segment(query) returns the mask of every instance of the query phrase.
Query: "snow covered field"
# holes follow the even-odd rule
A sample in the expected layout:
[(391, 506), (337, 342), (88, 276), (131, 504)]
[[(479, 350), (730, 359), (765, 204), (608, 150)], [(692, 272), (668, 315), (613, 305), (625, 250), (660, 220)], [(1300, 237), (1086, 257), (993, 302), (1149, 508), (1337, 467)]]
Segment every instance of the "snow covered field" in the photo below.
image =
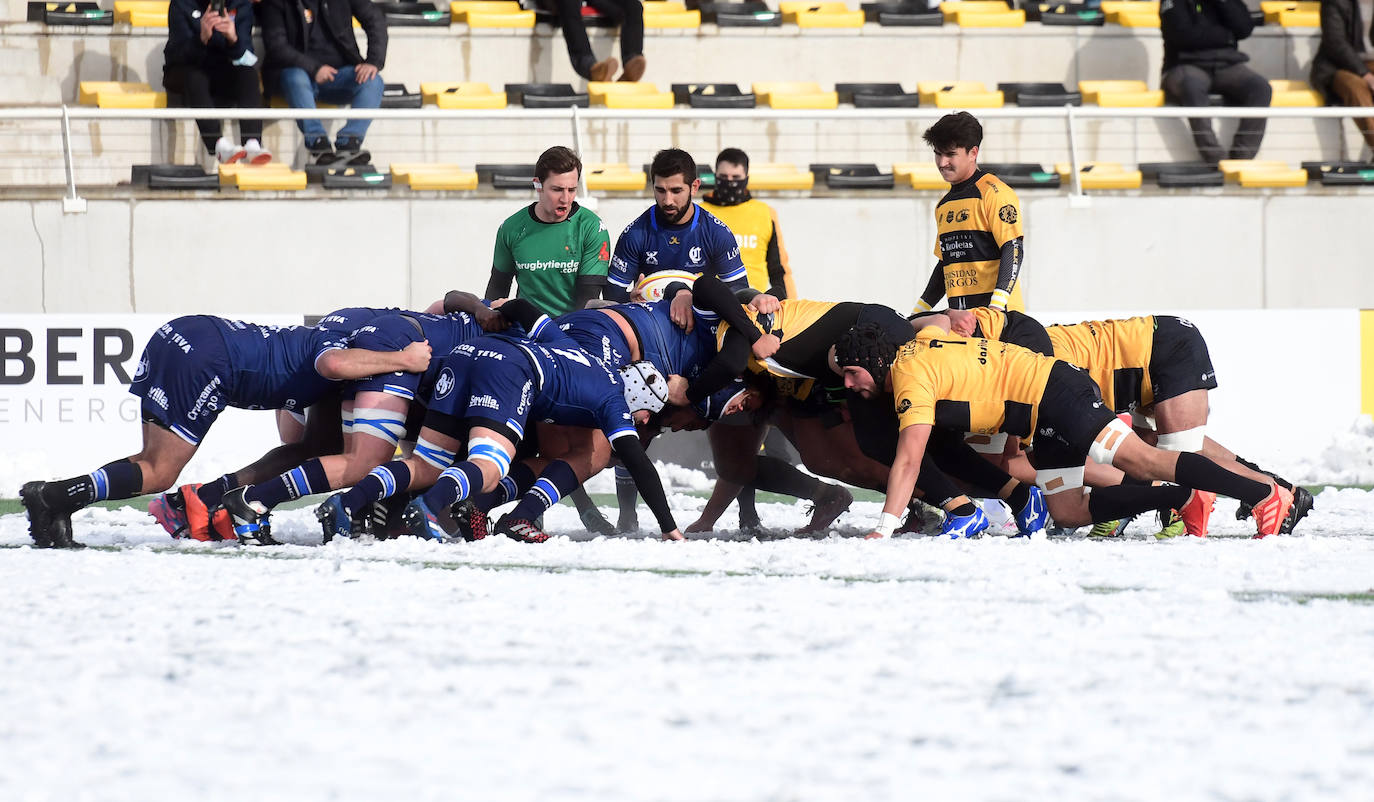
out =
[[(275, 531), (295, 545), (263, 549), (174, 542), (139, 510), (87, 511), (77, 516), (77, 539), (109, 548), (72, 552), (31, 550), (22, 515), (0, 517), (0, 589), (0, 800), (126, 800), (363, 799), (464, 800), (1368, 799), (1374, 775), (1374, 493), (1328, 489), (1295, 537), (1253, 541), (1219, 501), (1212, 538), (1163, 541), (859, 539), (879, 505), (859, 502), (830, 538), (752, 541), (557, 538), (537, 547), (500, 539), (457, 545), (337, 542), (321, 549), (309, 509), (278, 514)], [(802, 506), (760, 505), (766, 521), (793, 528), (807, 519)], [(579, 532), (573, 509), (559, 506), (546, 519), (553, 532)], [(699, 509), (702, 500), (678, 494), (677, 510)]]

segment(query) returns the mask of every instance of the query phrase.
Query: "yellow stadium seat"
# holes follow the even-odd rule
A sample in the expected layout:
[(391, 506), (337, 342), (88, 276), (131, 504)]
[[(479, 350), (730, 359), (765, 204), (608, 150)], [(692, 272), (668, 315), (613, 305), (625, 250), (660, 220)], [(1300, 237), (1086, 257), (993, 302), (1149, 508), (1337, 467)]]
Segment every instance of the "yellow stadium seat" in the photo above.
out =
[(815, 176), (810, 170), (800, 170), (792, 163), (764, 163), (750, 165), (749, 180), (749, 189), (770, 190), (810, 190), (814, 186)]
[(1320, 27), (1320, 2), (1304, 2), (1292, 0), (1266, 0), (1260, 4), (1264, 15), (1266, 24), (1274, 24), (1284, 27)]
[(306, 189), (307, 177), (305, 171), (293, 171), (286, 162), (273, 162), (259, 166), (238, 162), (240, 163), (218, 165), (220, 186), (234, 186), (241, 190), (264, 191), (290, 191)]
[[(1080, 165), (1079, 184), (1083, 190), (1112, 189), (1136, 189), (1141, 187), (1143, 178), (1140, 170), (1127, 170), (1118, 162), (1087, 162)], [(1055, 169), (1063, 183), (1068, 186), (1073, 179), (1071, 163), (1056, 163)]]
[(834, 91), (824, 91), (816, 82), (754, 82), (751, 87), (759, 105), (780, 109), (834, 109), (838, 107), (838, 93)]
[(1025, 22), (1025, 11), (1018, 9), (1014, 10), (1000, 0), (950, 0), (939, 5), (945, 22), (952, 22), (962, 27), (1022, 27)]
[(778, 4), (784, 22), (795, 24), (802, 28), (861, 28), (864, 23), (864, 11), (855, 9), (851, 9), (843, 2), (800, 2), (796, 0), (784, 0)]
[(892, 166), (895, 179), (907, 181), (914, 190), (934, 190), (947, 191), (950, 186), (941, 176), (936, 166), (931, 162), (918, 162), (914, 163), (897, 163)]
[(1228, 183), (1235, 183), (1245, 187), (1300, 187), (1306, 185), (1308, 178), (1306, 170), (1291, 168), (1286, 162), (1270, 160), (1257, 160), (1228, 159), (1219, 161), (1218, 167), (1223, 173)]
[(647, 0), (643, 4), (643, 21), (646, 29), (692, 29), (699, 28), (701, 23), (701, 15), (699, 10), (688, 10), (683, 3), (676, 0)]
[(1009, 9), (1008, 4), (1002, 0), (945, 0), (939, 7), (945, 22), (953, 22), (959, 13), (999, 13)]
[(938, 108), (998, 108), (1004, 105), (1003, 93), (999, 90), (988, 90), (982, 82), (970, 81), (919, 81), (916, 86), (922, 105), (932, 105)]
[(113, 7), (113, 20), (117, 23), (126, 23), (134, 27), (167, 27), (170, 0), (116, 0)]
[(1273, 92), (1270, 105), (1274, 107), (1320, 107), (1324, 105), (1324, 100), (1321, 94), (1312, 88), (1307, 82), (1299, 80), (1280, 80), (1269, 80)]
[(1124, 27), (1160, 28), (1159, 3), (1151, 0), (1103, 0), (1101, 7), (1107, 23), (1120, 25)]
[(655, 85), (645, 82), (629, 82), (607, 81), (605, 82), (589, 82), (588, 87), (589, 98), (593, 105), (625, 109), (668, 109), (674, 107), (673, 93), (660, 91)]
[(474, 28), (533, 28), (535, 21), (535, 12), (521, 9), (518, 0), (454, 0), (449, 4), (453, 22), (465, 23)]
[(434, 105), (442, 109), (503, 109), (508, 104), (505, 91), (493, 92), (487, 83), (473, 82), (421, 82), (420, 87), (423, 104)]
[(588, 189), (594, 191), (643, 191), (647, 182), (647, 176), (643, 170), (634, 169), (623, 163), (586, 164), (586, 180)]
[(166, 108), (166, 92), (154, 92), (149, 84), (133, 82), (110, 82), (84, 81), (79, 84), (78, 104), (103, 108)]
[(1128, 80), (1095, 80), (1079, 82), (1078, 87), (1084, 103), (1090, 103), (1105, 107), (1160, 107), (1164, 105), (1164, 94), (1162, 90), (1149, 90), (1144, 81)]
[(394, 181), (407, 185), (413, 190), (475, 190), (478, 185), (478, 177), (475, 171), (467, 170), (456, 164), (434, 163), (408, 163), (398, 164), (392, 163), (391, 172)]

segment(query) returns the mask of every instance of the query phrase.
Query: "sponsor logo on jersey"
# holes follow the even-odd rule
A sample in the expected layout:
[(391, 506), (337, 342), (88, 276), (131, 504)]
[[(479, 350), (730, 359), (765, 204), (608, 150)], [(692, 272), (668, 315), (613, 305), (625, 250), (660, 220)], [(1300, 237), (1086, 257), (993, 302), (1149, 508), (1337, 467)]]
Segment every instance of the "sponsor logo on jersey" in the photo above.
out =
[(1017, 208), (1011, 204), (1007, 204), (1000, 207), (998, 213), (999, 219), (1010, 225), (1016, 223), (1018, 216)]
[(680, 239), (675, 235), (669, 237), (669, 245), (680, 245), (681, 243)]
[(525, 262), (517, 261), (516, 266), (518, 270), (535, 271), (555, 271), (563, 273), (577, 273), (581, 262), (577, 260), (534, 260)]
[(148, 398), (159, 406), (164, 410), (168, 410), (168, 399), (165, 390), (161, 387), (152, 387), (148, 393)]
[(621, 270), (628, 269), (628, 264), (621, 256), (615, 256), (610, 260), (613, 267)]
[(520, 400), (517, 409), (517, 415), (522, 415), (526, 414), (531, 400), (532, 382), (527, 380), (522, 387)]
[(658, 266), (658, 251), (646, 251), (645, 256), (645, 263), (649, 265)]
[(966, 221), (969, 217), (969, 213), (967, 209), (962, 209), (957, 212), (953, 210), (946, 211), (945, 220), (946, 224)]
[(498, 352), (485, 349), (479, 349), (476, 353), (477, 358), (488, 358), (500, 361), (504, 360), (504, 355)]
[(743, 235), (739, 234), (734, 234), (737, 244), (741, 248), (756, 248), (758, 245), (758, 238), (756, 234)]
[(469, 401), (469, 407), (481, 407), (496, 410), (500, 410), (500, 404), (498, 400), (492, 396), (484, 394), (485, 395), (472, 396)]
[(902, 399), (896, 409), (899, 414), (909, 411), (912, 405), (910, 399)]
[(451, 369), (446, 367), (441, 372), (434, 385), (434, 398), (441, 399), (447, 396), (454, 388), (456, 384), (455, 378)]
[(217, 375), (202, 389), (192, 409), (186, 416), (191, 420), (196, 420), (204, 410), (218, 411), (219, 405), (217, 390), (221, 383), (221, 379)]

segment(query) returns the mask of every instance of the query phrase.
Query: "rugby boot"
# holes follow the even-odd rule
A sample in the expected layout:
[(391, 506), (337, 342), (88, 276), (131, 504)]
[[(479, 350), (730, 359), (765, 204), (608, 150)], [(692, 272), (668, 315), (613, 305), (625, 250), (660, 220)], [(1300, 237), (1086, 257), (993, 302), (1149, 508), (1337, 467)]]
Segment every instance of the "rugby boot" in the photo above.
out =
[(622, 510), (617, 523), (617, 532), (621, 534), (633, 534), (638, 533), (640, 528), (637, 515), (637, 511), (632, 510), (627, 514)]
[(328, 544), (336, 535), (347, 538), (355, 537), (352, 516), (342, 503), (343, 493), (334, 493), (315, 509), (315, 517), (320, 521), (323, 532), (322, 543)]
[(28, 516), (30, 534), (37, 548), (85, 548), (84, 544), (73, 541), (70, 512), (62, 512), (51, 506), (42, 495), (47, 483), (42, 481), (32, 481), (24, 484), (20, 491), (21, 500)]
[(187, 521), (184, 535), (195, 540), (204, 542), (225, 540), (224, 530), (216, 531), (212, 526), (213, 511), (206, 506), (196, 491), (202, 486), (198, 483), (181, 486), (178, 491), (183, 499), (183, 510)]
[(1043, 492), (1038, 486), (1031, 485), (1029, 489), (1029, 495), (1026, 505), (1015, 515), (1015, 519), (1018, 533), (1017, 537), (1026, 537), (1044, 530), (1049, 520), (1048, 511)]
[(497, 534), (502, 534), (515, 540), (526, 543), (543, 543), (550, 537), (531, 521), (520, 519), (515, 519), (507, 515), (500, 520), (495, 530)]
[(849, 508), (853, 501), (853, 495), (842, 486), (824, 482), (812, 505), (812, 517), (809, 523), (796, 531), (796, 535), (804, 535), (827, 531), (830, 525)]
[(1129, 523), (1134, 520), (1134, 516), (1128, 516), (1126, 518), (1096, 523), (1093, 525), (1088, 534), (1089, 538), (1114, 538), (1123, 536), (1126, 528)]
[(616, 534), (616, 528), (600, 511), (597, 507), (593, 506), (579, 511), (579, 517), (583, 525), (588, 531), (598, 535), (607, 536)]
[(943, 518), (938, 509), (919, 501), (914, 501), (909, 508), (904, 523), (893, 534), (913, 534), (932, 535), (937, 533), (943, 522)]
[(471, 542), (484, 539), (490, 534), (487, 514), (475, 506), (471, 500), (465, 500), (453, 506), (451, 513), (461, 535), (465, 541)]
[(1159, 521), (1162, 528), (1153, 535), (1158, 539), (1167, 539), (1177, 537), (1186, 534), (1186, 526), (1182, 518), (1176, 510), (1161, 511)]
[(271, 536), (270, 516), (266, 507), (257, 502), (248, 502), (245, 497), (247, 486), (227, 491), (222, 500), (222, 506), (232, 524), (234, 534), (240, 543), (250, 545), (280, 545)]
[(184, 537), (187, 526), (187, 520), (181, 496), (178, 490), (173, 492), (158, 494), (149, 502), (148, 513), (174, 538)]
[(1194, 536), (1203, 537), (1207, 536), (1210, 517), (1213, 510), (1216, 494), (1212, 492), (1194, 489), (1188, 501), (1178, 512), (1183, 521), (1186, 533)]
[(977, 538), (990, 527), (990, 522), (981, 508), (975, 504), (975, 512), (969, 515), (960, 516), (947, 512), (940, 531), (940, 535), (946, 535), (952, 539), (967, 538)]
[(442, 542), (449, 540), (449, 533), (442, 528), (437, 516), (426, 503), (423, 496), (417, 496), (406, 505), (403, 518), (409, 533), (418, 537), (430, 539)]
[(1284, 535), (1291, 534), (1296, 525), (1310, 512), (1314, 505), (1314, 497), (1306, 488), (1295, 485), (1292, 492), (1293, 498), (1291, 507), (1280, 528), (1279, 533)]
[(1291, 492), (1276, 484), (1270, 494), (1253, 509), (1257, 532), (1256, 538), (1262, 538), (1279, 533), (1283, 522), (1288, 515), (1294, 502), (1294, 497)]

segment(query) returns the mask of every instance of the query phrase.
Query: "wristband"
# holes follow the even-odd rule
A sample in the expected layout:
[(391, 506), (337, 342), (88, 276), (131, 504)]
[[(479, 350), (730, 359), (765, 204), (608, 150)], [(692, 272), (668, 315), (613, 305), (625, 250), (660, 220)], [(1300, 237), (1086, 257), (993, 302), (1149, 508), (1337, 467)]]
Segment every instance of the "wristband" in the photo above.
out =
[(989, 305), (990, 307), (1000, 311), (1005, 311), (1010, 295), (1009, 291), (998, 288), (993, 291), (991, 301)]
[(900, 523), (898, 516), (884, 512), (879, 515), (879, 520), (873, 531), (885, 537), (890, 537)]
[(933, 306), (922, 298), (918, 300), (913, 310), (918, 313), (924, 313), (932, 310)]

